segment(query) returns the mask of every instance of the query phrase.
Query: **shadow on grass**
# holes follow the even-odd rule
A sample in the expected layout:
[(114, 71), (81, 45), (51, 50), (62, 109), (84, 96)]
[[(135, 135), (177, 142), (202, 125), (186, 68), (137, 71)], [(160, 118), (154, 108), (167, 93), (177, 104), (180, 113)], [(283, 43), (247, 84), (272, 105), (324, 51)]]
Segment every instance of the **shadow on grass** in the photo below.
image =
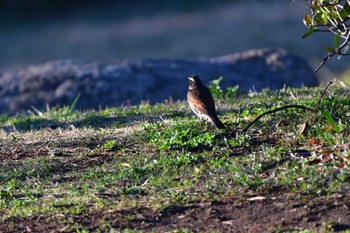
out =
[(42, 159), (27, 161), (29, 160), (23, 160), (20, 162), (0, 164), (0, 168), (4, 171), (0, 177), (0, 182), (2, 183), (12, 179), (21, 180), (23, 181), (29, 178), (34, 177), (42, 179), (51, 179), (54, 183), (59, 182), (57, 183), (76, 180), (76, 177), (68, 177), (64, 174), (74, 171), (78, 173), (84, 172), (89, 168), (99, 166), (105, 163), (112, 161), (113, 157), (114, 157), (113, 153), (102, 153), (102, 152), (86, 156), (85, 155), (83, 159), (79, 157), (49, 158), (40, 158)]
[[(116, 117), (93, 115), (89, 115), (82, 118), (82, 119), (70, 121), (63, 121), (53, 120), (41, 118), (21, 117), (17, 119), (13, 120), (11, 125), (7, 125), (2, 127), (6, 133), (10, 133), (14, 131), (23, 132), (33, 131), (37, 131), (43, 129), (56, 129), (58, 128), (67, 129), (71, 127), (80, 128), (90, 127), (93, 128), (109, 128), (111, 127), (116, 128), (129, 126), (133, 125), (138, 122), (157, 122), (163, 120), (158, 116), (124, 116)], [(161, 117), (166, 118), (170, 118), (182, 116), (186, 115), (182, 113), (175, 113), (173, 114), (162, 115)]]

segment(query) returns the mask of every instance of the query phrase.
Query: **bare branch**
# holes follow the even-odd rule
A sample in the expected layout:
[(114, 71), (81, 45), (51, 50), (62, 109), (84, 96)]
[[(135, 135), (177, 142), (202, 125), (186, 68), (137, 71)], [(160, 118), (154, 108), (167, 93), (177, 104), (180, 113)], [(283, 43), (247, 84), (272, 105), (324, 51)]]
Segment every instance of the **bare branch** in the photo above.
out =
[(249, 128), (263, 117), (263, 116), (274, 113), (278, 111), (285, 110), (283, 109), (296, 108), (302, 109), (304, 110), (313, 112), (316, 110), (300, 105), (287, 105), (285, 106), (271, 110), (268, 111), (260, 115), (256, 118), (248, 125), (244, 128), (243, 127), (242, 132), (246, 132)]
[(332, 53), (331, 53), (324, 57), (317, 68), (314, 70), (314, 74), (315, 73), (324, 65), (326, 61), (330, 59), (331, 57), (335, 55), (335, 52), (334, 52)]
[(330, 85), (334, 83), (333, 82), (329, 82), (324, 90), (321, 95), (316, 105), (316, 108), (318, 106), (321, 100), (325, 94)]

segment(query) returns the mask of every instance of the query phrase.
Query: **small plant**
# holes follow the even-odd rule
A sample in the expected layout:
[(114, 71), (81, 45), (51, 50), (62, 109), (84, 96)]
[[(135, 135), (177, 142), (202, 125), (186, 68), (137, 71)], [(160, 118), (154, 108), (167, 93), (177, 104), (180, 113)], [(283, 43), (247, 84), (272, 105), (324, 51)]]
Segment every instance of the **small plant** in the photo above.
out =
[(9, 187), (10, 188), (0, 190), (0, 200), (5, 200), (3, 201), (10, 200), (11, 200), (13, 196), (13, 188)]
[(159, 130), (161, 125), (157, 125), (151, 128), (147, 127), (147, 131), (146, 136), (151, 143), (158, 146), (160, 150), (178, 149), (176, 150), (186, 149), (188, 150), (209, 148), (213, 146), (217, 141), (215, 140), (216, 136), (208, 132), (203, 133), (202, 131), (197, 129), (194, 127), (188, 127), (184, 128), (184, 125), (180, 124), (176, 124), (171, 128), (166, 128)]
[(80, 92), (75, 98), (72, 103), (71, 105), (60, 107), (62, 108), (55, 108), (51, 110), (50, 110), (46, 113), (50, 118), (54, 119), (67, 120), (71, 118), (74, 114), (75, 108), (78, 101), (80, 97)]
[(5, 114), (6, 115), (1, 114), (0, 117), (0, 124), (7, 122), (9, 118), (9, 116)]
[(117, 143), (117, 142), (113, 140), (109, 140), (111, 141), (107, 141), (104, 145), (103, 143), (103, 148), (107, 150), (112, 150), (116, 147)]
[(8, 184), (6, 188), (0, 190), (0, 207), (6, 207), (9, 203), (9, 202), (13, 200), (14, 191), (16, 187), (16, 183), (14, 181), (10, 181), (6, 184)]
[(226, 89), (222, 89), (220, 86), (221, 81), (222, 83), (223, 78), (221, 75), (218, 79), (210, 81), (210, 85), (208, 87), (212, 94), (215, 98), (225, 99), (229, 99), (234, 97), (237, 96), (239, 88), (239, 86), (237, 85), (233, 87), (227, 87)]

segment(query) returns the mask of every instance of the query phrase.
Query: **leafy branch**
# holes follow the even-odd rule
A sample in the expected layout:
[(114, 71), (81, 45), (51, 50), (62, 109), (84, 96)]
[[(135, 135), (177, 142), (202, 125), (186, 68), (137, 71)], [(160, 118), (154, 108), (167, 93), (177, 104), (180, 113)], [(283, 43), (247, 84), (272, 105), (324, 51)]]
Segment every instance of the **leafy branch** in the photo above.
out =
[(312, 34), (316, 32), (323, 32), (330, 33), (334, 34), (334, 38), (333, 47), (324, 46), (325, 51), (326, 49), (327, 54), (322, 60), (318, 67), (313, 71), (316, 72), (330, 59), (335, 55), (338, 55), (339, 58), (343, 56), (349, 56), (350, 54), (346, 52), (349, 50), (350, 32), (350, 25), (348, 22), (350, 18), (350, 0), (309, 0), (309, 7), (311, 12), (305, 15), (303, 20), (304, 24), (308, 27), (308, 31), (303, 34), (302, 38), (305, 38)]

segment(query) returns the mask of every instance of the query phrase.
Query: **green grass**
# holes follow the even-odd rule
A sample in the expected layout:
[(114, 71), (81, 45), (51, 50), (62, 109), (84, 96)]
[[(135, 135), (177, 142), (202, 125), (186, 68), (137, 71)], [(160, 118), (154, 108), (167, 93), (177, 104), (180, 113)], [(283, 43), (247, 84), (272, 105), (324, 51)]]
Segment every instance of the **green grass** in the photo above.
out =
[[(146, 207), (156, 212), (175, 205), (184, 206), (199, 202), (220, 200), (240, 194), (263, 193), (291, 193), (297, 195), (327, 196), (336, 193), (346, 192), (350, 189), (349, 146), (343, 145), (349, 142), (350, 99), (349, 88), (335, 85), (331, 87), (319, 104), (315, 106), (324, 87), (309, 89), (286, 89), (278, 91), (266, 90), (260, 93), (244, 93), (235, 88), (226, 90), (216, 87), (215, 95), (221, 119), (227, 127), (227, 131), (221, 131), (209, 126), (208, 132), (191, 113), (186, 101), (163, 103), (152, 105), (144, 103), (137, 106), (113, 108), (99, 111), (81, 112), (74, 110), (71, 106), (25, 116), (1, 116), (2, 131), (1, 135), (0, 192), (0, 217), (3, 222), (8, 221), (9, 227), (13, 218), (19, 217), (42, 216), (57, 219), (77, 232), (85, 229), (68, 219), (93, 213)], [(287, 104), (298, 104), (319, 109), (316, 113), (297, 110), (286, 110), (264, 117), (245, 133), (238, 131), (266, 110)], [(102, 231), (108, 230), (108, 222), (97, 227)], [(309, 126), (301, 135), (300, 129), (305, 122)], [(331, 158), (326, 162), (319, 158), (330, 154)], [(136, 216), (124, 215), (126, 221)], [(300, 154), (300, 150), (307, 151), (307, 156)]]

